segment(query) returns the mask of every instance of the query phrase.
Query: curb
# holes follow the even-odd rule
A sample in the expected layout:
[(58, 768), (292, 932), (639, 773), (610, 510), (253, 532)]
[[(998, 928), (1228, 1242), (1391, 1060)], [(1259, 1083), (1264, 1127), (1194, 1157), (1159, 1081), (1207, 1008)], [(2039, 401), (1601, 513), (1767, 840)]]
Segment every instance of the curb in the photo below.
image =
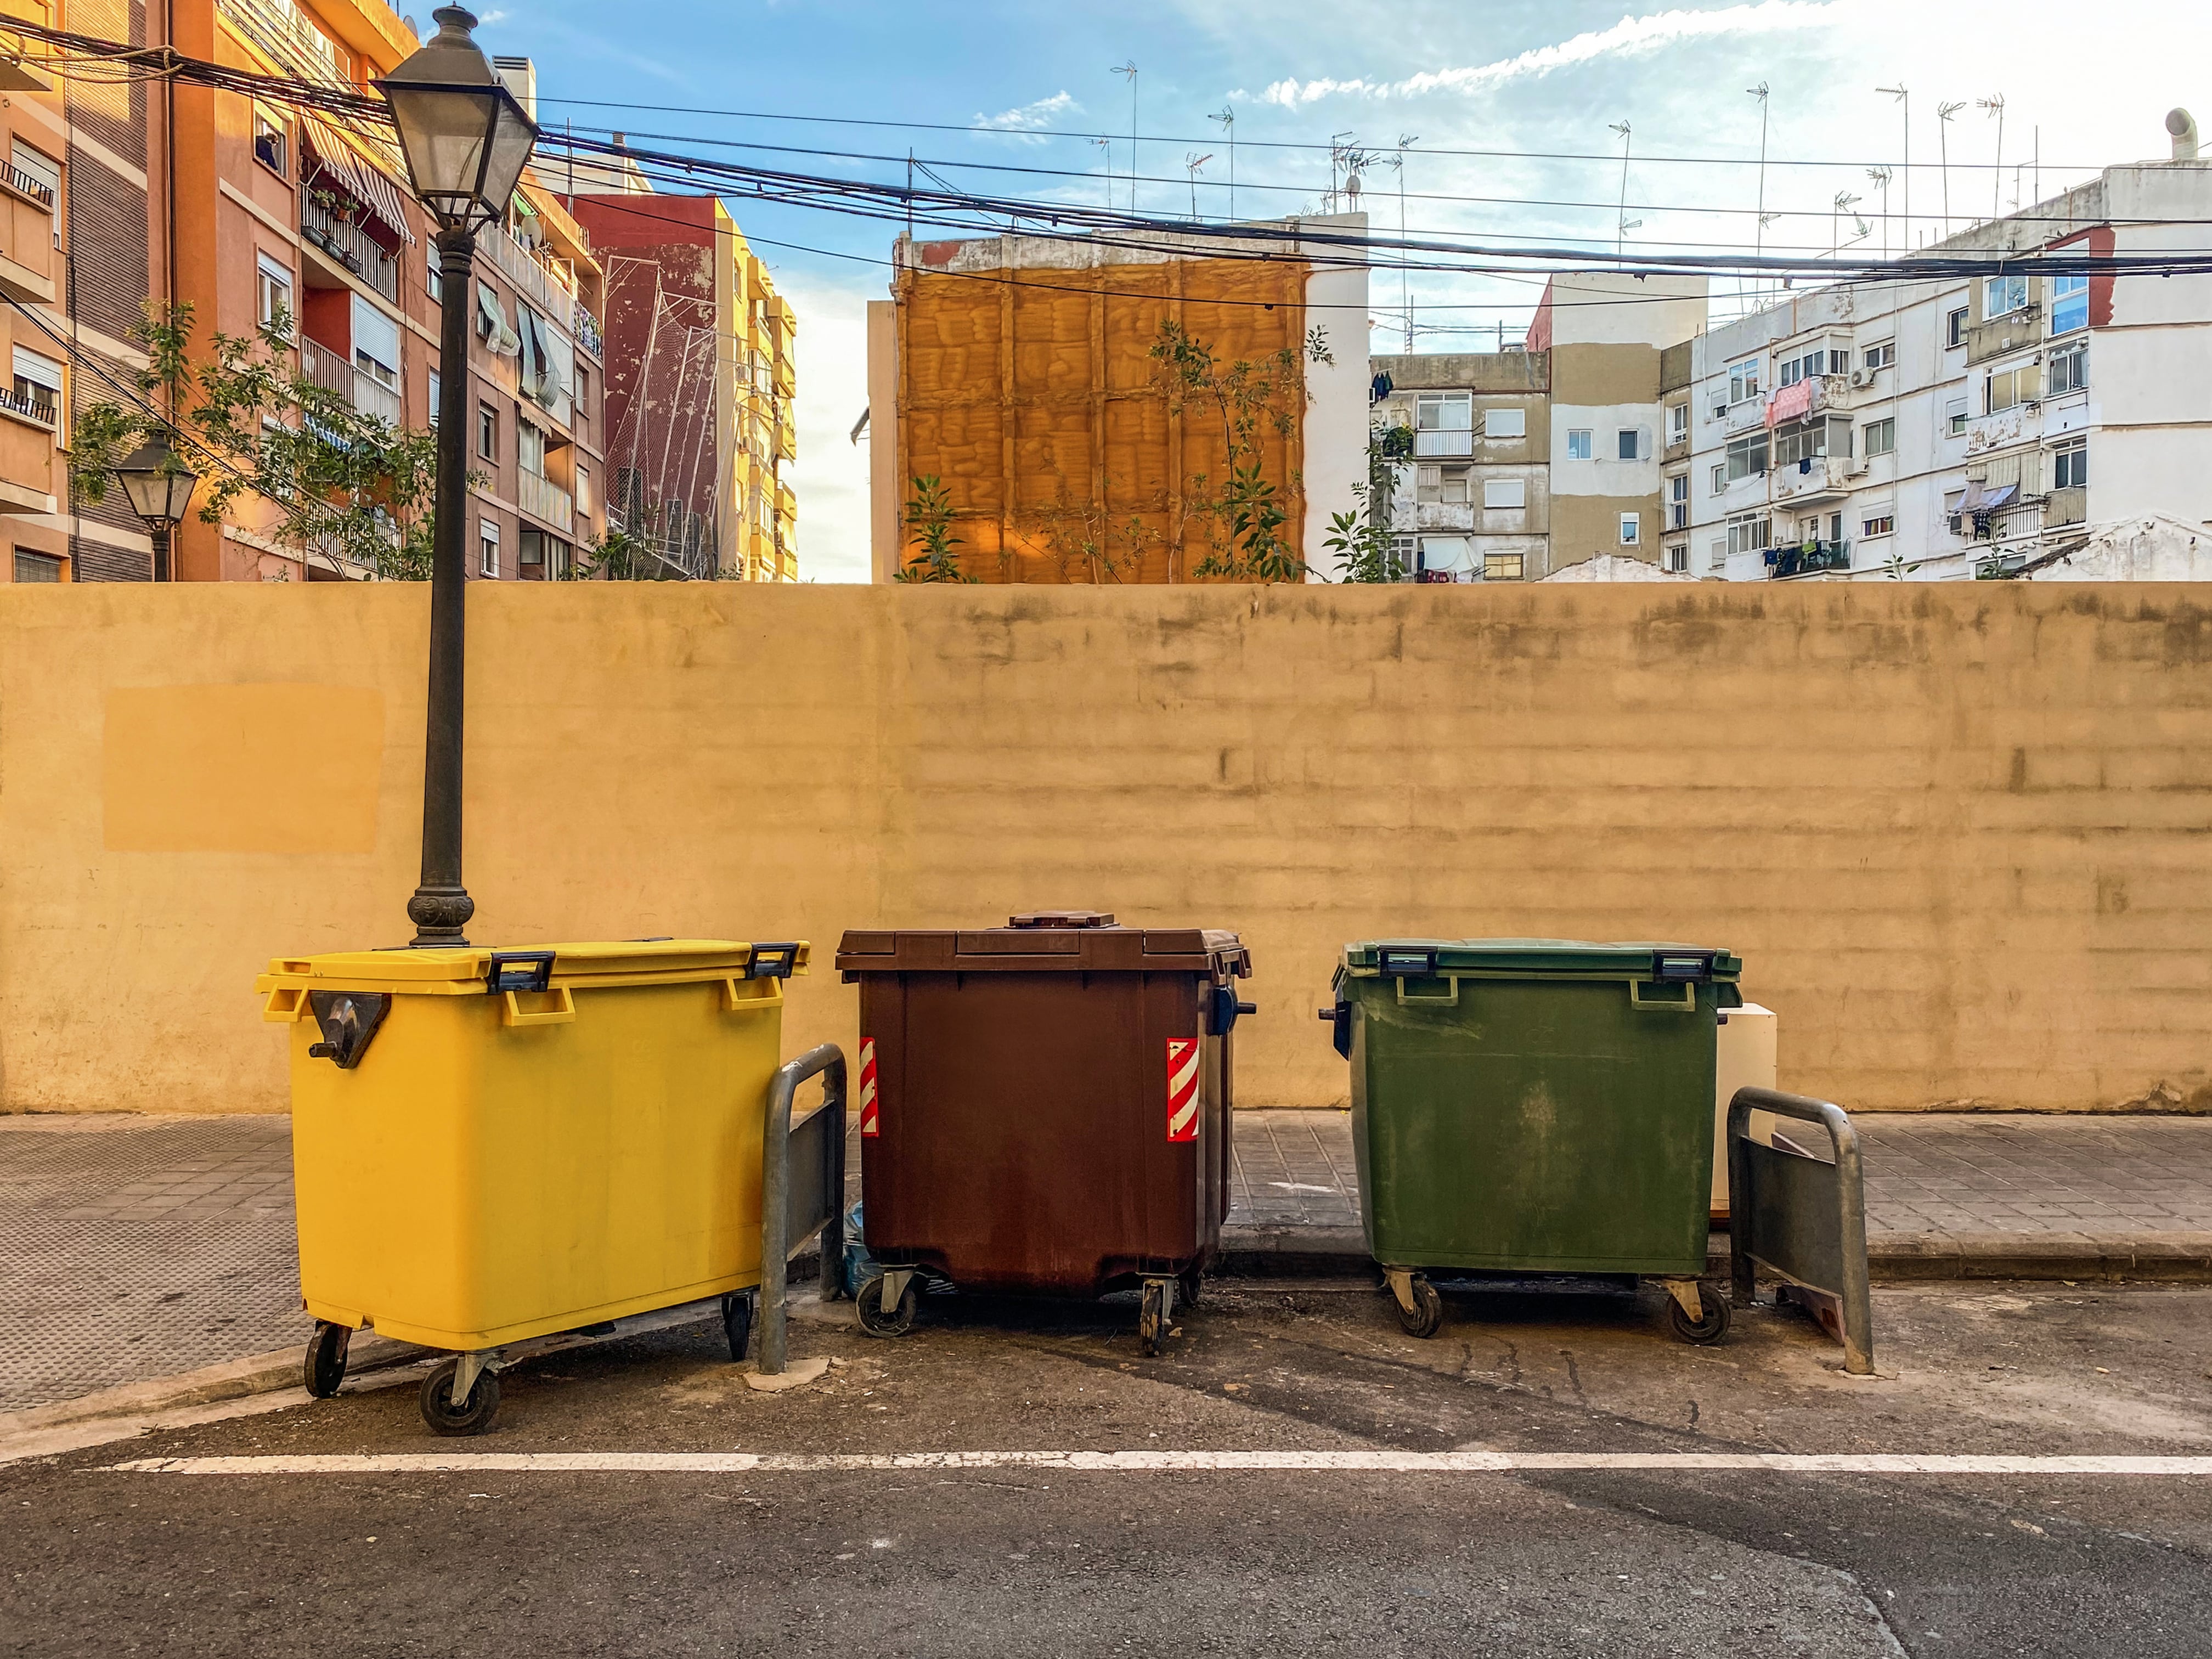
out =
[[(2034, 1280), (2149, 1280), (2169, 1283), (2212, 1283), (2212, 1232), (2174, 1231), (2118, 1235), (2061, 1234), (1881, 1234), (1869, 1241), (1869, 1273), (1876, 1283), (1897, 1283), (2002, 1279)], [(1250, 1278), (1371, 1275), (1376, 1269), (1357, 1229), (1284, 1227), (1226, 1230), (1212, 1271), (1223, 1277)], [(1707, 1258), (1707, 1276), (1724, 1278), (1730, 1270), (1724, 1234)]]
[[(264, 1394), (301, 1386), (303, 1345), (258, 1353), (155, 1380), (125, 1384), (68, 1400), (0, 1414), (0, 1440), (105, 1419), (140, 1416)], [(426, 1352), (414, 1346), (362, 1332), (349, 1346), (347, 1376), (357, 1376), (410, 1364)]]

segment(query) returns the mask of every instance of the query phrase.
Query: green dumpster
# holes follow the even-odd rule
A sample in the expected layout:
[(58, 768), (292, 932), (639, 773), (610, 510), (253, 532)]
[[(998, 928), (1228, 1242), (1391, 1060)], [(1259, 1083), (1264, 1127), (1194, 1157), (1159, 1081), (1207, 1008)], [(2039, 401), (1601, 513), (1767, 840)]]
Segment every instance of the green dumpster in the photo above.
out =
[(1675, 1333), (1690, 1341), (1717, 1341), (1728, 1325), (1726, 1297), (1697, 1283), (1706, 1267), (1717, 1012), (1741, 1005), (1739, 959), (1727, 951), (1656, 944), (1606, 944), (1544, 939), (1383, 939), (1347, 945), (1334, 977), (1335, 1006), (1322, 1011), (1351, 1067), (1353, 1131), (1366, 1246), (1384, 1270), (1407, 1331), (1427, 1337), (1442, 1323), (1442, 1305), (1431, 1273), (1631, 1275), (1664, 1282)]

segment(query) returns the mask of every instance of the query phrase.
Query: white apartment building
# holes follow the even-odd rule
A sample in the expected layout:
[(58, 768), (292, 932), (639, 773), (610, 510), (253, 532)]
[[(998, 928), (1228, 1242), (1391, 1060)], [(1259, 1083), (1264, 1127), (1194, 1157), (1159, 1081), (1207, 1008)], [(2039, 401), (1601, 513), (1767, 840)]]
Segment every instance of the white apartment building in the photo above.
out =
[(1408, 577), (1417, 580), (1536, 580), (1548, 573), (1549, 364), (1547, 353), (1516, 349), (1495, 353), (1378, 356), (1370, 359), (1375, 397), (1370, 419), (1384, 447), (1389, 498), (1375, 503), (1393, 533), (1393, 546)]
[(1952, 579), (2016, 571), (2086, 538), (2087, 525), (2160, 514), (2187, 525), (2212, 524), (2212, 275), (2033, 276), (2004, 270), (2006, 253), (2141, 253), (2201, 246), (2212, 210), (2212, 165), (2195, 160), (2193, 125), (2172, 161), (2114, 166), (2093, 182), (1931, 246), (1926, 253), (1990, 256), (1990, 271), (1970, 278), (1863, 284), (1814, 289), (1689, 340), (1686, 365), (1675, 352), (1662, 379), (1662, 547), (1668, 568), (1739, 580), (1800, 577)]

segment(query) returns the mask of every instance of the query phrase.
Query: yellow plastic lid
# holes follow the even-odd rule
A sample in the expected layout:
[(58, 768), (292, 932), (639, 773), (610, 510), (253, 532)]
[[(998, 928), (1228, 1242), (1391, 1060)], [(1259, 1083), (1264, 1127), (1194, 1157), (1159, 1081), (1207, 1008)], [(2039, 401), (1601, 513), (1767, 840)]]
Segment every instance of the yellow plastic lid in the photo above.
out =
[(256, 981), (259, 991), (320, 985), (429, 993), (485, 990), (496, 972), (502, 988), (524, 988), (522, 981), (544, 981), (540, 987), (645, 980), (665, 983), (804, 973), (810, 948), (805, 940), (777, 943), (670, 939), (568, 943), (526, 947), (430, 947), (345, 951), (271, 959), (266, 972)]

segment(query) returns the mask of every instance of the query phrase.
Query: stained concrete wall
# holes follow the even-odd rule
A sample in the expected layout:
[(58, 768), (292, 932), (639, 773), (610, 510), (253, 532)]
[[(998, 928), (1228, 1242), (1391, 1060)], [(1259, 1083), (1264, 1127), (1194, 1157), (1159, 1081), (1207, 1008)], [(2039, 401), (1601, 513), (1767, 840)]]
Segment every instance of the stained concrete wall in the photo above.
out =
[[(1747, 992), (1781, 1012), (1784, 1085), (1872, 1109), (1959, 1103), (2080, 1109), (2154, 1097), (2212, 1107), (2212, 601), (2190, 587), (2021, 584), (1067, 589), (481, 584), (471, 591), (469, 868), (483, 940), (505, 945), (665, 933), (812, 939), (820, 966), (793, 987), (785, 1046), (854, 1038), (854, 999), (827, 963), (843, 927), (990, 922), (1035, 907), (1106, 908), (1129, 921), (1237, 927), (1254, 947), (1259, 1017), (1238, 1027), (1239, 1097), (1252, 1105), (1340, 1103), (1346, 1078), (1315, 1016), (1345, 940), (1397, 933), (1667, 939), (1732, 946), (1748, 957)], [(251, 978), (271, 955), (401, 943), (417, 846), (426, 592), (417, 586), (85, 586), (0, 590), (0, 1103), (12, 1109), (270, 1110), (285, 1098), (279, 1028), (261, 1024)]]

